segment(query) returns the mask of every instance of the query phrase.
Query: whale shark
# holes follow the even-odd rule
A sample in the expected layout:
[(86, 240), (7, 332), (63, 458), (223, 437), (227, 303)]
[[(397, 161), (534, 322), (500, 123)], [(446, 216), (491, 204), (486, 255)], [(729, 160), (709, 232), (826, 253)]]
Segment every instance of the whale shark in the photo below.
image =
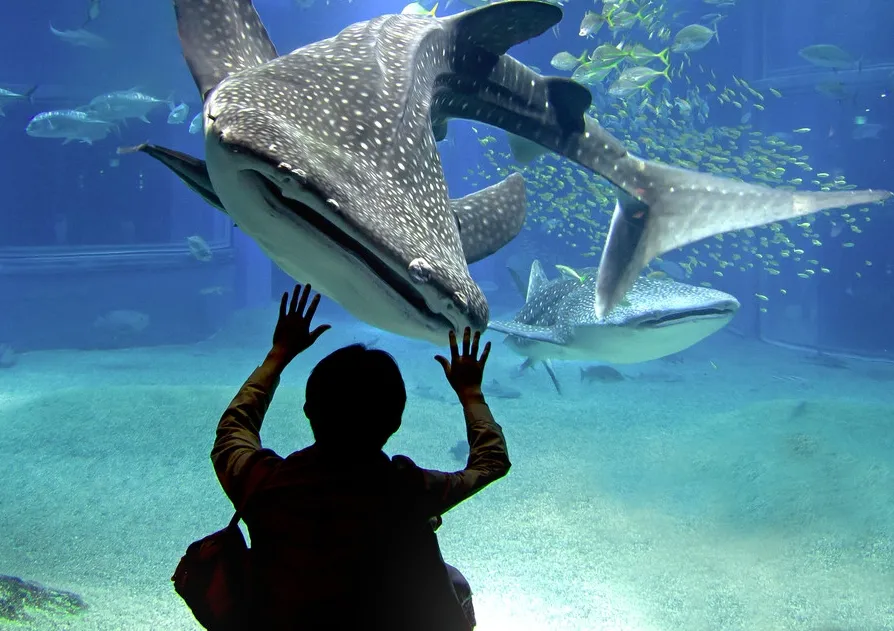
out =
[[(524, 178), (519, 174), (513, 173), (500, 182), (463, 197), (446, 200), (451, 214), (463, 228), (459, 238), (465, 262), (470, 264), (488, 257), (514, 238), (522, 230), (526, 209), (526, 194)], [(339, 302), (361, 320), (385, 330), (438, 343), (444, 343), (436, 334), (460, 325), (451, 323), (439, 323), (442, 329), (423, 320), (423, 328), (412, 328), (416, 321), (415, 315), (431, 316), (423, 304), (399, 305), (399, 297), (392, 297), (393, 311), (384, 313), (398, 319), (377, 321), (373, 316), (379, 313), (366, 310), (358, 298), (345, 297), (331, 289), (332, 285), (310, 281), (300, 272), (294, 272), (292, 277), (309, 282), (328, 295), (334, 294)], [(205, 161), (172, 149), (147, 143), (135, 146), (118, 148), (118, 154), (142, 152), (167, 166), (178, 175), (183, 182), (212, 206), (236, 219), (237, 217), (226, 208), (211, 183), (209, 172)], [(310, 252), (292, 249), (286, 251), (296, 258), (281, 260), (269, 254), (286, 271), (293, 270), (292, 259), (299, 265), (317, 265), (314, 261), (304, 260)], [(354, 274), (357, 279), (364, 278), (363, 273), (371, 270), (356, 269), (362, 262), (345, 260), (346, 269), (331, 269), (327, 274), (336, 276)], [(367, 287), (366, 295), (372, 300), (365, 306), (376, 308), (375, 298), (382, 299), (388, 295), (386, 291), (376, 292)], [(487, 324), (476, 320), (468, 325), (482, 331)], [(300, 247), (301, 240), (296, 238), (294, 247)], [(339, 259), (325, 259), (338, 263)]]
[(637, 278), (621, 302), (603, 318), (596, 315), (598, 268), (585, 268), (552, 280), (548, 279), (540, 262), (535, 260), (531, 267), (523, 308), (509, 321), (490, 321), (489, 329), (507, 334), (506, 344), (515, 352), (527, 358), (525, 365), (543, 362), (557, 390), (562, 391), (551, 365), (552, 359), (595, 361), (617, 364), (639, 363), (664, 357), (684, 350), (725, 327), (738, 311), (740, 304), (734, 296), (715, 289), (691, 285), (668, 279)]
[(526, 0), (499, 2), (444, 18), (412, 15), (387, 15), (350, 25), (334, 36), (279, 56), (250, 0), (174, 0), (181, 49), (203, 101), (205, 160), (180, 162), (167, 153), (164, 163), (207, 200), (214, 200), (275, 263), (299, 282), (308, 282), (364, 322), (398, 334), (442, 343), (447, 329), (485, 328), (489, 315), (486, 298), (469, 273), (468, 264), (499, 249), (516, 234), (524, 215), (523, 197), (492, 190), (486, 204), (450, 204), (436, 144), (454, 117), (493, 125), (568, 157), (612, 182), (635, 203), (619, 206), (610, 230), (597, 291), (596, 311), (606, 313), (618, 302), (649, 257), (713, 234), (808, 214), (825, 208), (877, 201), (885, 195), (876, 191), (793, 194), (638, 159), (586, 113), (591, 103), (590, 90), (566, 78), (542, 76), (506, 54), (510, 47), (548, 31), (562, 19), (562, 9), (550, 3)]

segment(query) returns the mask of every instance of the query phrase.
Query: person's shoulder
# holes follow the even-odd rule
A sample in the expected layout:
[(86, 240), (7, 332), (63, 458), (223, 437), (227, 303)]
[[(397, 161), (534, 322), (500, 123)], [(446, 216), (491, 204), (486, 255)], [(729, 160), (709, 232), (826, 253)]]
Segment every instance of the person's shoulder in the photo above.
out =
[(313, 466), (317, 464), (316, 452), (312, 449), (312, 445), (304, 448), (294, 451), (284, 458), (282, 459), (282, 463), (286, 469)]
[(392, 464), (397, 471), (407, 471), (418, 470), (419, 468), (412, 459), (407, 456), (399, 454), (391, 457)]
[(391, 478), (393, 483), (405, 493), (415, 494), (426, 486), (426, 475), (425, 470), (417, 465), (413, 460), (406, 456), (402, 455), (396, 455), (391, 457)]

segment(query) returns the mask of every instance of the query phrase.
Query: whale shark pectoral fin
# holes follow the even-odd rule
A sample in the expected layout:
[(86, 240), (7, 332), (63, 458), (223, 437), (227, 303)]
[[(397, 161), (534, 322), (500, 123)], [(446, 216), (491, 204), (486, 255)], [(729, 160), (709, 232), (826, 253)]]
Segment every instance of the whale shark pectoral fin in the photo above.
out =
[[(543, 365), (555, 388), (558, 394), (563, 395), (561, 385), (555, 372), (551, 359), (545, 359), (543, 360), (539, 360), (539, 363)], [(519, 374), (528, 369), (532, 369), (538, 363), (538, 360), (528, 357), (526, 357), (518, 369)]]
[(541, 362), (548, 374), (558, 394), (563, 395), (560, 383), (556, 374), (551, 359), (546, 359), (541, 361)]
[(514, 173), (501, 182), (461, 198), (450, 200), (451, 209), (457, 217), (463, 251), (468, 264), (479, 261), (498, 251), (516, 237), (523, 226), (526, 213), (526, 203), (525, 182), (520, 174)]
[(562, 8), (547, 2), (524, 0), (515, 0), (511, 2), (499, 2), (466, 11), (441, 20), (454, 28), (456, 45), (470, 45), (497, 56), (505, 54), (511, 47), (540, 35), (559, 23), (563, 16)]
[(611, 222), (598, 273), (595, 310), (597, 318), (602, 318), (625, 295), (647, 263), (657, 256), (711, 236), (799, 217), (827, 209), (879, 202), (891, 197), (891, 192), (878, 190), (860, 190), (840, 192), (793, 192), (722, 178), (632, 157), (626, 167), (626, 188), (639, 192), (637, 200), (629, 195), (620, 195)]
[(555, 329), (547, 327), (540, 327), (521, 323), (513, 321), (495, 321), (493, 320), (488, 322), (488, 329), (503, 333), (509, 335), (522, 338), (526, 340), (550, 343), (560, 345), (564, 345), (566, 341)]
[(210, 180), (205, 162), (190, 155), (160, 146), (145, 143), (134, 147), (118, 148), (118, 154), (142, 152), (157, 160), (169, 168), (176, 175), (192, 190), (200, 195), (211, 205), (225, 213), (227, 212), (213, 188)]
[(223, 79), (232, 74), (270, 61), (278, 56), (276, 49), (250, 0), (218, 0), (212, 3), (205, 0), (175, 0), (174, 5), (183, 53), (203, 100)]

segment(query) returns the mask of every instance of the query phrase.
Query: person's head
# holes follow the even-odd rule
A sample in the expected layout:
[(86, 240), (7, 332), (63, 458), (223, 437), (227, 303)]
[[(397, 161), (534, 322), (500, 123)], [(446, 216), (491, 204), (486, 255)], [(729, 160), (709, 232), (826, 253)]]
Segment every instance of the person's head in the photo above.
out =
[(352, 451), (379, 451), (391, 436), (399, 429), (406, 402), (406, 388), (395, 359), (383, 350), (369, 348), (359, 343), (335, 351), (323, 359), (314, 367), (307, 381), (304, 409), (317, 444)]

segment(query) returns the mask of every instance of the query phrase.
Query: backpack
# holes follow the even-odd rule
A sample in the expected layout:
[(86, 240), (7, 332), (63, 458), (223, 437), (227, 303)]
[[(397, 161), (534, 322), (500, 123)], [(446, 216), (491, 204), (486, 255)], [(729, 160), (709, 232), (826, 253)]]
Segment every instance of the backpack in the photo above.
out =
[[(246, 628), (249, 596), (249, 550), (238, 524), (248, 500), (252, 495), (251, 491), (235, 513), (226, 527), (190, 544), (180, 561), (171, 579), (177, 592), (189, 607), (197, 621), (209, 631), (234, 631)], [(267, 476), (269, 471), (252, 488), (256, 490)]]

